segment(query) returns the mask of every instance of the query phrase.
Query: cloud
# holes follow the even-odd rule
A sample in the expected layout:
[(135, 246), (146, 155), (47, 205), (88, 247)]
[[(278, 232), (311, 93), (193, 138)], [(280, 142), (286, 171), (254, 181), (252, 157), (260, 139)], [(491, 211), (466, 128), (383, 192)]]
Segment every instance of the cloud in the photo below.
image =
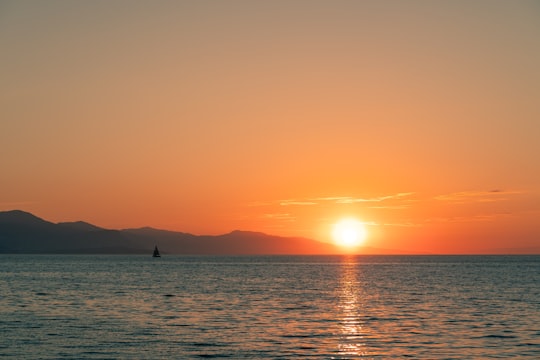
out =
[(397, 199), (414, 194), (413, 192), (407, 192), (403, 193), (400, 193), (382, 196), (376, 197), (366, 198), (362, 198), (344, 197), (336, 200), (336, 203), (341, 203), (348, 204), (352, 203), (373, 202), (381, 202), (387, 200)]
[(405, 205), (397, 205), (379, 206), (369, 206), (369, 209), (381, 209), (396, 210), (407, 209), (411, 207), (411, 205), (407, 205), (403, 204)]
[(399, 223), (383, 223), (379, 225), (385, 226), (404, 227), (420, 227), (424, 225), (422, 224), (421, 224), (413, 222), (403, 222)]
[(285, 206), (297, 205), (300, 206), (308, 206), (321, 204), (325, 203), (348, 204), (363, 203), (378, 202), (382, 202), (387, 200), (391, 200), (398, 199), (415, 194), (412, 192), (405, 192), (401, 193), (387, 195), (375, 197), (363, 197), (341, 196), (336, 196), (320, 197), (301, 199), (294, 199), (280, 200), (278, 205)]
[(295, 221), (296, 219), (295, 217), (288, 213), (270, 213), (266, 214), (263, 214), (262, 217), (267, 219), (271, 219), (285, 221)]
[(523, 193), (520, 191), (506, 191), (495, 189), (496, 190), (484, 191), (468, 191), (458, 192), (446, 194), (435, 196), (435, 200), (447, 202), (455, 204), (477, 203), (482, 202), (494, 202), (508, 200), (508, 196), (514, 195)]
[(353, 199), (351, 197), (347, 196), (331, 196), (329, 197), (324, 197), (312, 198), (310, 199), (314, 201), (329, 202), (338, 202), (349, 199)]
[(496, 220), (502, 218), (507, 218), (515, 215), (508, 213), (495, 213), (493, 214), (482, 214), (467, 216), (442, 217), (426, 219), (424, 223), (448, 223), (469, 222), (487, 222)]
[(381, 222), (372, 221), (368, 222), (363, 222), (364, 225), (373, 226), (383, 226), (402, 227), (419, 227), (425, 225), (420, 223), (411, 221), (393, 222)]
[(301, 206), (308, 205), (317, 205), (317, 202), (300, 200), (283, 200), (278, 203), (282, 206), (286, 206), (297, 205)]

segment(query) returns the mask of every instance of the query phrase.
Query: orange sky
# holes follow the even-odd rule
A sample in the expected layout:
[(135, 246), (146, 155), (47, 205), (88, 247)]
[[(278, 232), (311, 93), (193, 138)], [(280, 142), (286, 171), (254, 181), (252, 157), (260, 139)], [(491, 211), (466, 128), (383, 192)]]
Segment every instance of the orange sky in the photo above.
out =
[(366, 222), (369, 233), (366, 246), (421, 252), (450, 253), (481, 252), (491, 248), (540, 247), (540, 19), (540, 6), (535, 1), (196, 1), (153, 1), (0, 1), (0, 210), (22, 209), (52, 221), (84, 220), (104, 227), (120, 228), (146, 226), (204, 234), (220, 234), (236, 229), (261, 231), (278, 235), (299, 235), (330, 242), (331, 225), (346, 215)]

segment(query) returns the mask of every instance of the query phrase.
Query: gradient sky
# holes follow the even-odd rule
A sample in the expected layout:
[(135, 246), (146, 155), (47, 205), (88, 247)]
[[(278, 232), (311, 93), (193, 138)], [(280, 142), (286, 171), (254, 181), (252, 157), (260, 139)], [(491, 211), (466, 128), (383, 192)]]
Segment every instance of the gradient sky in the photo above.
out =
[(536, 1), (0, 1), (0, 210), (23, 209), (51, 221), (84, 220), (110, 229), (147, 226), (203, 234), (218, 234), (240, 229), (329, 241), (331, 225), (344, 216), (353, 216), (365, 222), (369, 231), (368, 246), (423, 252), (462, 253), (498, 248), (540, 246), (540, 3)]

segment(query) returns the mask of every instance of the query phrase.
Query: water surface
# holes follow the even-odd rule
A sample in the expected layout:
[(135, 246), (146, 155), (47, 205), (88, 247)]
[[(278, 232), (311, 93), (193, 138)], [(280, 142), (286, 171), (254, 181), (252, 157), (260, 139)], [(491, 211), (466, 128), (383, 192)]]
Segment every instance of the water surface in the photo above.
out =
[(426, 359), (516, 358), (540, 359), (540, 256), (266, 256), (246, 257), (165, 256), (157, 259), (145, 256), (1, 255), (0, 260), (0, 357), (22, 359), (97, 359), (222, 358), (279, 359), (302, 358), (338, 359), (383, 359), (403, 357)]

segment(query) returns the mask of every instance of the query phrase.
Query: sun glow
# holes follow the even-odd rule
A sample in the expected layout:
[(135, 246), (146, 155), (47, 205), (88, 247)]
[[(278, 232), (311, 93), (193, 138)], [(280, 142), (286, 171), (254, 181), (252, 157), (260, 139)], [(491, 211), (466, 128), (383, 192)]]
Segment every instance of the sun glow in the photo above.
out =
[(363, 244), (367, 236), (367, 232), (365, 227), (363, 223), (355, 219), (351, 218), (341, 220), (334, 225), (332, 233), (332, 237), (336, 245), (347, 248), (354, 248), (359, 246)]

